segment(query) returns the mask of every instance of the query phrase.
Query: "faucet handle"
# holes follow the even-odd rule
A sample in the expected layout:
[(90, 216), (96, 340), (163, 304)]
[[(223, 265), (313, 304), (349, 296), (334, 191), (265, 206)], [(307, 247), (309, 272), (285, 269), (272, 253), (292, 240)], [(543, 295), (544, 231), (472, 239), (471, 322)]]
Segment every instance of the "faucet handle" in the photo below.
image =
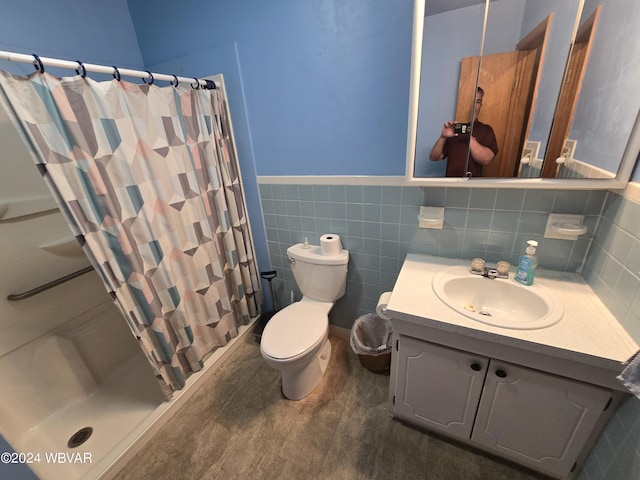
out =
[(510, 266), (509, 262), (505, 261), (501, 261), (497, 262), (496, 267), (497, 273), (501, 276), (508, 276), (509, 272)]
[(471, 273), (482, 274), (484, 273), (485, 269), (485, 260), (481, 258), (474, 258), (471, 263)]

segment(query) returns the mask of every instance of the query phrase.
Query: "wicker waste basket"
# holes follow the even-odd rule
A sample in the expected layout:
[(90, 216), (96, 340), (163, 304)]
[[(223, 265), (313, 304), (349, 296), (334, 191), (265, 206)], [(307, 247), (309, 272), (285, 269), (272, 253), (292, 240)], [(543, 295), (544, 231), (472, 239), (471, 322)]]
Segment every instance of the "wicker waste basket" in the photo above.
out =
[(359, 359), (364, 368), (375, 373), (388, 373), (390, 369), (391, 355), (392, 348), (391, 343), (392, 329), (390, 320), (384, 319), (375, 314), (366, 314), (356, 319), (352, 328), (350, 341), (353, 351), (359, 355)]
[(374, 373), (389, 373), (390, 369), (391, 353), (387, 353), (380, 355), (375, 356), (369, 355), (359, 354), (359, 360), (363, 367), (370, 371)]

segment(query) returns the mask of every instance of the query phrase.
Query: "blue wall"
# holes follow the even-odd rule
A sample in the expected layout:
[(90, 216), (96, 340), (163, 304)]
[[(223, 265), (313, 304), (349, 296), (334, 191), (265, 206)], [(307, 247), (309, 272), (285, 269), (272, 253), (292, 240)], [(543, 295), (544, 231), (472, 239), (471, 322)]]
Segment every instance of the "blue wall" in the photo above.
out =
[[(343, 311), (345, 320), (371, 308), (378, 293), (392, 284), (404, 252), (410, 250), (444, 253), (451, 244), (442, 238), (462, 231), (470, 243), (463, 243), (456, 255), (464, 256), (478, 250), (495, 257), (518, 251), (521, 237), (515, 237), (510, 251), (503, 222), (514, 221), (515, 212), (528, 218), (526, 229), (533, 229), (554, 207), (550, 197), (573, 195), (565, 192), (531, 193), (541, 197), (535, 208), (523, 200), (516, 210), (502, 196), (521, 195), (516, 191), (424, 189), (418, 187), (330, 186), (309, 189), (309, 185), (261, 185), (262, 205), (255, 176), (278, 175), (404, 175), (413, 0), (317, 0), (310, 2), (275, 0), (271, 2), (218, 0), (155, 1), (152, 13), (147, 0), (118, 0), (100, 2), (81, 0), (25, 0), (5, 4), (0, 19), (0, 49), (193, 76), (225, 73), (252, 222), (262, 269), (282, 256), (282, 246), (304, 234), (311, 238), (329, 229), (344, 228), (344, 238), (355, 255), (349, 293), (353, 301)], [(625, 281), (637, 282), (638, 267), (626, 266), (620, 252), (628, 245), (632, 261), (640, 257), (640, 233), (630, 231), (625, 215), (638, 205), (612, 193), (590, 192), (584, 205), (593, 223), (589, 234), (597, 246), (587, 260), (585, 274), (595, 289), (631, 331), (640, 320), (638, 291), (630, 292), (632, 300), (610, 295)], [(617, 475), (619, 469), (637, 477), (638, 428), (633, 429), (640, 417), (640, 404), (634, 400), (623, 407), (600, 440), (581, 477), (588, 479), (631, 478)], [(416, 207), (439, 200), (449, 209), (449, 231), (418, 231), (415, 225)], [(571, 252), (587, 246), (573, 242), (562, 268), (574, 268)], [(32, 66), (3, 63), (2, 69), (32, 72)], [(632, 445), (634, 450), (615, 455), (616, 445)], [(287, 196), (286, 209), (269, 212), (268, 208), (281, 208), (280, 196)], [(548, 244), (547, 251), (561, 252), (568, 246)], [(281, 285), (284, 302), (288, 285)], [(272, 258), (266, 252), (267, 236)], [(633, 179), (640, 180), (638, 167)], [(613, 229), (615, 237), (604, 235)]]
[[(107, 2), (76, 0), (58, 0), (51, 2), (40, 0), (23, 0), (19, 1), (3, 2), (0, 18), (0, 48), (9, 51), (71, 60), (133, 68), (144, 67), (126, 0), (111, 0)], [(30, 65), (2, 63), (2, 70), (26, 73), (30, 73), (34, 70)], [(73, 75), (74, 71), (60, 71), (64, 75)]]
[[(288, 0), (261, 2), (245, 0), (227, 1), (162, 0), (154, 2), (154, 15), (149, 15), (148, 2), (144, 0), (130, 0), (129, 5), (145, 64), (150, 65), (202, 52), (214, 46), (236, 42), (258, 175), (403, 175), (408, 107), (413, 0), (350, 0), (330, 0), (307, 2)], [(206, 56), (200, 56), (196, 62), (185, 64), (188, 69), (198, 69), (211, 64)]]

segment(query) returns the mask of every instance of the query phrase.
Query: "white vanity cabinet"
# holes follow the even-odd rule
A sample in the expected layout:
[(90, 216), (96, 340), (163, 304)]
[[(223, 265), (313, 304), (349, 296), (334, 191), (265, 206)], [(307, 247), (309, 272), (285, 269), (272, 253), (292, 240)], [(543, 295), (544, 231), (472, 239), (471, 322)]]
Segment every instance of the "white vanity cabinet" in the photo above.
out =
[[(516, 321), (511, 327), (494, 325), (460, 313), (439, 298), (434, 283), (439, 273), (452, 266), (463, 266), (460, 260), (408, 253), (385, 310), (392, 319), (394, 348), (392, 353), (389, 398), (390, 413), (396, 418), (554, 477), (565, 480), (576, 476), (598, 438), (622, 401), (629, 397), (629, 392), (616, 377), (622, 372), (625, 362), (640, 348), (579, 275), (574, 273), (538, 271), (535, 283), (548, 291), (562, 292), (563, 315), (560, 320), (545, 327), (524, 328)], [(500, 285), (492, 282), (514, 282), (510, 279), (487, 279), (486, 288), (494, 288)], [(467, 274), (463, 267), (460, 278)], [(465, 304), (464, 294), (459, 300)]]
[(392, 372), (392, 411), (394, 416), (414, 424), (439, 432), (558, 478), (566, 478), (575, 467), (583, 449), (612, 398), (612, 390), (498, 360), (403, 335), (396, 335), (394, 368)]

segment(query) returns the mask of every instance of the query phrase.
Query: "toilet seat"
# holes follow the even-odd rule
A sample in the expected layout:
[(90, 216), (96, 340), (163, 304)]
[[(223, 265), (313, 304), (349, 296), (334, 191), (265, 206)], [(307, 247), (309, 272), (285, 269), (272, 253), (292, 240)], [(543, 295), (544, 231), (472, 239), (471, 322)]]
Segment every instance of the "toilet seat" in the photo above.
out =
[(328, 330), (328, 318), (325, 311), (312, 303), (302, 302), (297, 302), (285, 308), (272, 317), (265, 327), (261, 340), (261, 350), (271, 358), (279, 360), (292, 360), (305, 354), (324, 340)]

